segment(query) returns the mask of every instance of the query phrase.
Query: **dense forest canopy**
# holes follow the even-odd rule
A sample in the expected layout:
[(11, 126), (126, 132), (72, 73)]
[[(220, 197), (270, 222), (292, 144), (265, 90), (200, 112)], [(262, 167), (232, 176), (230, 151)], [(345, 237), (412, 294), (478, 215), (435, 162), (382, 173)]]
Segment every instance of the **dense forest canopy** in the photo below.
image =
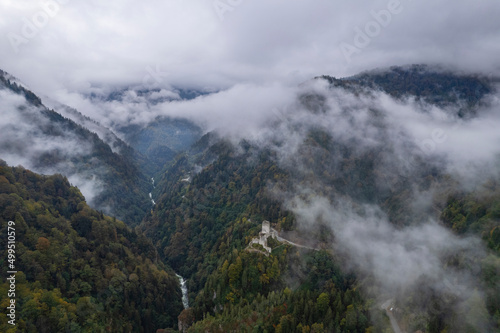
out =
[[(156, 249), (148, 239), (127, 227), (124, 223), (90, 208), (77, 188), (71, 186), (66, 178), (60, 175), (42, 176), (20, 167), (14, 168), (2, 163), (0, 167), (0, 219), (2, 230), (6, 230), (8, 221), (15, 221), (16, 241), (16, 304), (18, 311), (17, 326), (13, 327), (7, 323), (8, 317), (2, 316), (0, 323), (2, 332), (102, 332), (111, 331), (134, 332), (149, 332), (159, 327), (173, 327), (177, 325), (177, 316), (182, 308), (180, 290), (175, 273), (160, 260)], [(4, 277), (8, 269), (6, 239), (2, 237), (1, 258), (2, 273)], [(8, 283), (4, 280), (0, 286), (2, 297), (2, 307), (6, 307)]]

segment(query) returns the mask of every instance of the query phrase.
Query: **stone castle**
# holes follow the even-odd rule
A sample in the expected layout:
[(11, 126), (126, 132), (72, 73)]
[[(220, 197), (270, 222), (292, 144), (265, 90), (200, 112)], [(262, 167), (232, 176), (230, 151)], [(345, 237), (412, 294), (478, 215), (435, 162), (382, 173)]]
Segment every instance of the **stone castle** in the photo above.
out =
[(269, 237), (271, 237), (275, 239), (278, 239), (278, 232), (274, 229), (271, 228), (270, 223), (269, 221), (263, 221), (262, 225), (262, 229), (260, 233), (259, 232), (259, 237), (255, 238), (249, 243), (249, 247), (250, 247), (254, 244), (259, 244), (269, 253), (271, 253), (271, 248), (267, 246), (267, 241)]

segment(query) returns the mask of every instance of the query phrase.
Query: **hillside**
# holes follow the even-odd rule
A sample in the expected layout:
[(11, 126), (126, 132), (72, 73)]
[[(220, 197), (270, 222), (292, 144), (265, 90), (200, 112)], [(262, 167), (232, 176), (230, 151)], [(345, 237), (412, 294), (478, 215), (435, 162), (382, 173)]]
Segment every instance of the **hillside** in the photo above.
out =
[[(0, 222), (3, 230), (7, 230), (7, 225), (15, 227), (15, 249), (16, 289), (17, 330), (7, 323), (8, 318), (4, 315), (0, 320), (0, 331), (6, 332), (150, 332), (163, 327), (177, 326), (177, 315), (182, 310), (181, 295), (177, 277), (158, 257), (156, 250), (148, 239), (127, 227), (124, 223), (90, 208), (77, 188), (71, 186), (66, 178), (60, 175), (42, 176), (25, 169), (8, 167), (3, 161), (0, 166)], [(2, 238), (0, 251), (3, 277), (8, 269), (6, 238)], [(8, 284), (5, 280), (0, 286), (2, 307), (6, 307)]]
[[(161, 117), (145, 126), (133, 124), (120, 128), (132, 148), (108, 130), (72, 109), (63, 112), (81, 125), (45, 108), (37, 96), (6, 77), (0, 99), (19, 122), (24, 141), (29, 130), (36, 135), (29, 145), (3, 139), (1, 154), (16, 162), (23, 151), (35, 168), (54, 174), (64, 165), (65, 176), (39, 176), (22, 168), (2, 167), (3, 224), (11, 220), (20, 226), (21, 299), (26, 328), (33, 331), (50, 327), (54, 330), (108, 331), (211, 332), (389, 332), (393, 330), (431, 333), (454, 332), (500, 332), (500, 156), (497, 149), (498, 100), (495, 80), (474, 74), (457, 73), (421, 65), (376, 70), (340, 80), (326, 75), (306, 82), (294, 91), (294, 98), (280, 110), (255, 110), (269, 114), (262, 126), (250, 134), (236, 127), (234, 136), (214, 132), (204, 133), (190, 120)], [(89, 207), (78, 190), (67, 183), (75, 176), (102, 181), (101, 191), (90, 190)], [(115, 206), (135, 229), (90, 207)], [(186, 279), (189, 308), (183, 310), (177, 273)], [(56, 322), (50, 313), (58, 311), (67, 320)], [(89, 308), (97, 314), (85, 321)], [(62, 145), (47, 144), (57, 138)], [(150, 192), (153, 205), (144, 194)], [(7, 138), (16, 138), (13, 130)]]
[(483, 75), (464, 73), (459, 73), (436, 66), (420, 65), (411, 65), (409, 66), (394, 66), (387, 69), (380, 69), (364, 72), (354, 76), (340, 79), (327, 76), (319, 77), (327, 80), (334, 86), (355, 89), (363, 88), (370, 90), (380, 90), (398, 99), (411, 97), (418, 101), (436, 105), (442, 108), (459, 105), (458, 112), (459, 117), (467, 117), (475, 114), (475, 107), (482, 102), (484, 97), (493, 92), (493, 83), (498, 81)]
[[(413, 85), (400, 85), (398, 77), (407, 77), (411, 82), (419, 66), (366, 75), (362, 80), (349, 79), (338, 81), (327, 78), (328, 88), (305, 84), (292, 109), (270, 123), (257, 140), (243, 139), (236, 143), (213, 134), (207, 135), (177, 160), (158, 182), (155, 192), (157, 204), (141, 225), (141, 229), (151, 238), (169, 264), (188, 280), (191, 310), (182, 317), (188, 322), (197, 321), (189, 331), (249, 331), (256, 326), (263, 330), (290, 332), (382, 332), (390, 327), (387, 302), (398, 311), (392, 313), (403, 330), (433, 332), (477, 332), (499, 330), (498, 280), (498, 218), (495, 214), (499, 200), (496, 171), (467, 190), (448, 166), (454, 162), (437, 150), (430, 152), (423, 151), (409, 132), (391, 118), (402, 110), (414, 117), (429, 117), (430, 104), (441, 108), (451, 123), (463, 117), (462, 111), (480, 117), (494, 88), (483, 80), (446, 73), (420, 73)], [(262, 220), (269, 220), (276, 229), (299, 244), (313, 244), (323, 249), (318, 252), (276, 242), (269, 257), (258, 247), (249, 252), (246, 248), (252, 238), (258, 236)], [(388, 90), (389, 97), (377, 98), (375, 86)], [(417, 101), (407, 103), (403, 96)], [(465, 315), (472, 306), (476, 311)], [(457, 99), (450, 98), (457, 91)]]
[(177, 155), (189, 149), (201, 136), (201, 129), (191, 122), (183, 119), (174, 119), (162, 117), (164, 118), (158, 118), (154, 121), (144, 126), (136, 125), (131, 125), (119, 128), (119, 132), (123, 134), (126, 140), (134, 150), (145, 157), (140, 163), (141, 168), (146, 172), (152, 176), (160, 172), (163, 168), (174, 160)]
[[(139, 223), (147, 210), (151, 205), (147, 195), (149, 191), (149, 180), (139, 169), (138, 164), (134, 158), (135, 151), (109, 132), (101, 132), (107, 135), (104, 139), (112, 139), (111, 146), (95, 133), (43, 105), (41, 99), (28, 89), (10, 80), (11, 76), (4, 72), (0, 72), (0, 101), (4, 115), (0, 121), (0, 126), (3, 134), (0, 140), (0, 156), (10, 164), (21, 165), (43, 174), (61, 173), (68, 177), (72, 183), (79, 186), (86, 196), (89, 203), (94, 208), (116, 216), (132, 225)], [(97, 124), (73, 111), (72, 114), (86, 125), (90, 123), (96, 125), (96, 132), (100, 128)]]

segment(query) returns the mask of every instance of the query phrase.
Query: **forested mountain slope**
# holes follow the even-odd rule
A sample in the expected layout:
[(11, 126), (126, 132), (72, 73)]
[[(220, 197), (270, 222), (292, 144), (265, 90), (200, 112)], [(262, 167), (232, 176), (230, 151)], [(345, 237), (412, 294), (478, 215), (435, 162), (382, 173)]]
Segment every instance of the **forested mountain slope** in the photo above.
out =
[[(344, 79), (322, 76), (298, 86), (293, 100), (279, 110), (255, 110), (268, 115), (265, 124), (251, 133), (237, 128), (227, 136), (213, 131), (200, 137), (200, 129), (188, 121), (165, 118), (146, 126), (123, 127), (139, 152), (119, 142), (112, 149), (95, 134), (43, 106), (37, 96), (4, 76), (1, 98), (10, 116), (19, 120), (22, 143), (16, 143), (14, 130), (2, 142), (2, 155), (18, 162), (21, 151), (28, 153), (34, 166), (54, 174), (63, 165), (70, 180), (78, 175), (103, 186), (88, 190), (98, 204), (117, 207), (130, 223), (143, 219), (136, 231), (88, 207), (78, 191), (62, 176), (41, 177), (23, 169), (3, 166), (3, 219), (15, 221), (21, 228), (20, 262), (26, 265), (21, 276), (23, 308), (34, 309), (26, 318), (48, 308), (28, 303), (36, 296), (53, 295), (49, 305), (69, 320), (56, 323), (48, 312), (38, 316), (45, 321), (25, 320), (32, 331), (48, 324), (85, 331), (107, 328), (112, 331), (170, 330), (178, 328), (185, 332), (388, 332), (391, 328), (411, 332), (498, 332), (500, 327), (500, 175), (497, 127), (500, 107), (495, 80), (478, 75), (456, 73), (427, 66), (417, 65), (368, 72)], [(190, 308), (183, 310), (178, 282), (172, 270), (186, 278)], [(28, 130), (36, 134), (36, 139), (25, 145)], [(154, 186), (142, 173), (156, 173)], [(91, 307), (96, 316), (83, 320)], [(143, 195), (151, 191), (155, 206)], [(28, 127), (20, 114), (34, 121)], [(68, 275), (57, 268), (67, 267)]]
[[(368, 309), (355, 291), (353, 278), (342, 274), (334, 262), (333, 256), (326, 251), (303, 250), (275, 242), (272, 246), (275, 251), (268, 257), (258, 252), (249, 252), (245, 250), (248, 241), (260, 231), (262, 218), (278, 221), (277, 228), (290, 228), (293, 224), (293, 217), (281, 207), (279, 201), (269, 198), (265, 192), (267, 181), (285, 176), (272, 161), (268, 152), (259, 152), (253, 147), (243, 145), (244, 153), (239, 153), (228, 143), (207, 135), (195, 149), (208, 144), (207, 150), (199, 154), (181, 157), (156, 188), (171, 194), (160, 197), (152, 216), (147, 217), (141, 228), (157, 242), (168, 262), (184, 276), (190, 277), (188, 285), (192, 306), (182, 318), (193, 318), (199, 320), (208, 314), (221, 313), (224, 309), (224, 319), (209, 318), (193, 327), (193, 331), (250, 331), (256, 327), (270, 331), (281, 322), (283, 327), (322, 327), (329, 329), (340, 328), (340, 320), (348, 316), (350, 328), (363, 330), (368, 327)], [(198, 174), (190, 173), (190, 159), (197, 165), (209, 163), (216, 158)], [(209, 145), (213, 139), (217, 144)]]
[(475, 111), (474, 107), (478, 105), (485, 96), (493, 92), (492, 84), (495, 78), (477, 74), (459, 73), (436, 66), (420, 65), (403, 66), (396, 66), (386, 69), (381, 69), (364, 72), (351, 77), (338, 79), (328, 76), (320, 77), (327, 80), (333, 85), (355, 89), (364, 88), (371, 90), (381, 90), (397, 98), (404, 98), (411, 97), (419, 101), (436, 105), (442, 107), (459, 105), (458, 111), (461, 117), (468, 116)]
[[(77, 188), (71, 187), (67, 179), (61, 175), (41, 176), (23, 168), (8, 167), (2, 160), (0, 167), (0, 220), (2, 228), (6, 232), (8, 224), (15, 229), (15, 247), (16, 293), (17, 326), (13, 327), (7, 323), (8, 317), (4, 315), (0, 320), (1, 332), (152, 332), (159, 328), (177, 326), (177, 316), (182, 308), (180, 287), (175, 273), (164, 265), (152, 243), (146, 238), (127, 227), (124, 223), (90, 208)], [(0, 255), (3, 277), (8, 269), (6, 237), (2, 237)], [(2, 307), (6, 308), (8, 283), (4, 280), (0, 286)]]
[(191, 122), (183, 119), (174, 119), (166, 117), (159, 117), (152, 122), (146, 125), (135, 125), (123, 126), (118, 130), (124, 135), (127, 142), (139, 153), (145, 157), (140, 163), (142, 169), (150, 175), (154, 175), (161, 171), (165, 165), (170, 164), (178, 154), (185, 151), (201, 137), (201, 129)]
[(79, 186), (93, 207), (123, 219), (130, 224), (138, 224), (151, 204), (147, 197), (150, 181), (139, 169), (135, 158), (135, 152), (121, 140), (113, 136), (112, 148), (95, 133), (52, 110), (45, 107), (39, 97), (21, 85), (11, 81), (8, 73), (0, 72), (0, 101), (2, 109), (0, 124), (2, 135), (0, 141), (0, 156), (11, 164), (23, 166), (44, 174), (62, 173), (68, 177), (72, 183)]
[[(181, 317), (188, 322), (202, 320), (192, 326), (191, 331), (251, 331), (256, 327), (270, 331), (296, 332), (382, 332), (391, 325), (382, 304), (391, 304), (400, 327), (407, 331), (441, 332), (445, 330), (457, 332), (498, 331), (500, 315), (497, 293), (500, 264), (498, 256), (498, 162), (493, 155), (488, 173), (461, 176), (462, 160), (457, 160), (451, 143), (455, 132), (473, 125), (471, 117), (494, 117), (490, 98), (495, 92), (493, 84), (484, 78), (431, 71), (424, 67), (415, 66), (407, 68), (397, 68), (343, 80), (327, 77), (304, 84), (294, 103), (258, 133), (258, 137), (227, 140), (212, 134), (205, 136), (188, 152), (180, 156), (159, 182), (155, 192), (157, 204), (140, 227), (153, 241), (169, 264), (187, 278), (192, 309)], [(322, 250), (317, 251), (271, 242), (272, 253), (267, 257), (263, 248), (249, 252), (247, 246), (252, 238), (258, 236), (262, 220), (269, 220), (276, 229), (299, 244), (309, 244)], [(433, 120), (442, 127), (428, 135), (436, 141), (431, 150), (416, 139), (420, 125)], [(405, 117), (418, 121), (415, 127)]]

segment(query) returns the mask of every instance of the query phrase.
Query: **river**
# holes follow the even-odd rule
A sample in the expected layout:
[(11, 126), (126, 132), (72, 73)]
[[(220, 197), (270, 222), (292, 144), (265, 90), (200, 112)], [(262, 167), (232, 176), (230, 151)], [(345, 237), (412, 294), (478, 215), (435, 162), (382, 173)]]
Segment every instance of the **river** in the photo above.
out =
[(180, 282), (182, 294), (182, 302), (185, 309), (189, 308), (188, 292), (186, 284), (186, 280), (181, 276), (177, 274), (176, 275)]
[[(177, 274), (176, 275), (180, 282), (182, 294), (182, 302), (185, 309), (189, 308), (188, 292), (187, 288), (186, 281), (183, 277)], [(153, 205), (155, 205), (156, 204), (152, 196), (152, 193), (149, 193), (149, 196), (151, 200)], [(155, 188), (155, 183), (154, 178), (151, 178), (153, 189)]]

